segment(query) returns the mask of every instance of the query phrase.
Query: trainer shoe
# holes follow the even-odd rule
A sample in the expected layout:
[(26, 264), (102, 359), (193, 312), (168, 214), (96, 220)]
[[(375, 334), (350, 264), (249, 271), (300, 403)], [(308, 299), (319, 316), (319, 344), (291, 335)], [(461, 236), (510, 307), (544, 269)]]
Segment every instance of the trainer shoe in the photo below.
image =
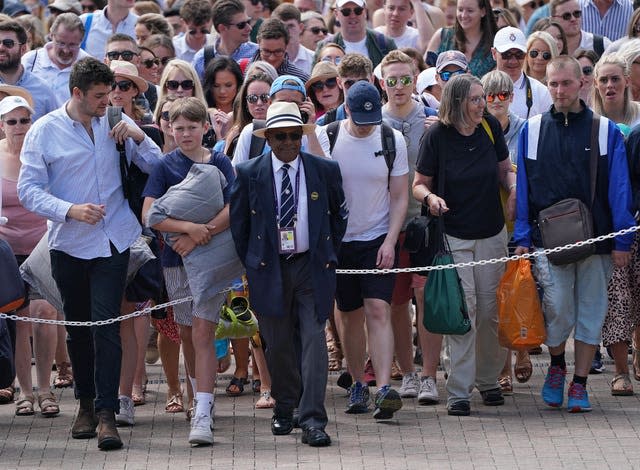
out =
[(196, 414), (191, 420), (191, 428), (188, 441), (193, 445), (209, 445), (213, 444), (213, 433), (211, 427), (211, 418), (205, 414)]
[(556, 366), (550, 366), (548, 370), (542, 390), (542, 398), (545, 403), (546, 404), (551, 407), (561, 407), (563, 402), (563, 398), (565, 381), (566, 369)]
[(382, 420), (391, 419), (396, 411), (402, 408), (402, 401), (399, 394), (393, 389), (388, 384), (378, 390), (375, 397), (375, 409), (373, 413), (373, 418), (377, 420)]
[(421, 405), (426, 405), (437, 404), (439, 400), (439, 396), (437, 388), (435, 379), (431, 376), (421, 377), (420, 387), (418, 397), (418, 403)]
[(115, 416), (115, 421), (118, 426), (132, 426), (135, 424), (135, 420), (134, 416), (135, 414), (134, 403), (132, 398), (122, 395), (119, 398), (119, 412)]
[(587, 412), (592, 410), (588, 396), (587, 390), (584, 385), (577, 383), (571, 382), (569, 387), (568, 394), (568, 403), (567, 407), (569, 412), (573, 413), (580, 412)]
[(470, 402), (467, 400), (461, 400), (452, 403), (448, 405), (447, 410), (448, 415), (453, 416), (470, 416)]
[(356, 382), (351, 385), (348, 404), (345, 412), (349, 414), (358, 414), (367, 413), (369, 410), (369, 406), (370, 396), (368, 386), (364, 385), (359, 382)]
[(404, 375), (402, 379), (402, 384), (400, 388), (399, 393), (402, 398), (417, 398), (420, 387), (420, 381), (416, 372), (412, 372), (412, 373)]
[(590, 374), (601, 374), (605, 369), (602, 359), (602, 355), (599, 346), (595, 353), (589, 373)]
[(484, 406), (499, 406), (504, 405), (505, 401), (502, 392), (501, 388), (497, 388), (493, 389), (487, 390), (480, 392), (483, 402)]

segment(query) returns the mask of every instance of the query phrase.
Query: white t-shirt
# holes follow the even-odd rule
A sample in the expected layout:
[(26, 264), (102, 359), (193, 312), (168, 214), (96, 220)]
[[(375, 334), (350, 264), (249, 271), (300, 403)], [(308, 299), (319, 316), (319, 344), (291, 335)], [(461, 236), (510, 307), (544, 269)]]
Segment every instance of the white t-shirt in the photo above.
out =
[(553, 103), (547, 87), (537, 80), (528, 76), (530, 82), (532, 94), (532, 105), (527, 118), (527, 103), (526, 105), (527, 89), (526, 82), (522, 73), (520, 77), (514, 84), (514, 99), (512, 104), (510, 105), (509, 110), (523, 119), (526, 119), (548, 111)]
[[(595, 52), (594, 45), (594, 36), (592, 33), (582, 30), (581, 31), (581, 40), (578, 48), (589, 50), (594, 50)], [(611, 41), (607, 37), (603, 37), (603, 46), (605, 51), (611, 44)]]
[[(388, 190), (389, 171), (383, 156), (375, 156), (375, 152), (382, 151), (381, 126), (377, 126), (372, 134), (364, 138), (353, 137), (346, 129), (347, 120), (343, 120), (331, 156), (339, 164), (343, 180), (343, 188), (349, 209), (349, 216), (347, 228), (343, 241), (364, 241), (373, 240), (387, 233), (389, 229), (390, 213), (390, 194)], [(401, 176), (409, 173), (406, 143), (401, 133), (394, 129), (396, 148), (396, 155), (390, 176)], [(321, 142), (326, 137), (326, 128), (322, 126), (319, 138)]]
[(345, 50), (346, 53), (358, 53), (368, 58), (369, 54), (366, 45), (366, 35), (361, 41), (355, 42), (349, 42), (343, 39), (344, 40)]
[(413, 27), (407, 26), (404, 33), (400, 36), (396, 37), (389, 35), (386, 30), (386, 26), (380, 26), (374, 29), (381, 33), (394, 40), (397, 48), (406, 48), (408, 47), (413, 48), (419, 51), (421, 50), (419, 46), (419, 33), (417, 29)]

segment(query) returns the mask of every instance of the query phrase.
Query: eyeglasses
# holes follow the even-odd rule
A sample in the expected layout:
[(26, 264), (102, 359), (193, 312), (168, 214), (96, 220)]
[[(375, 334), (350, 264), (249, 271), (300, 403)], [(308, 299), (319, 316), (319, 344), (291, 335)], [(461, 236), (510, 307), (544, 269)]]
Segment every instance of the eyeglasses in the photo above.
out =
[(484, 104), (485, 100), (485, 97), (483, 96), (477, 96), (473, 97), (469, 97), (468, 100), (468, 101), (474, 105), (477, 105)]
[(321, 59), (322, 62), (330, 62), (334, 64), (335, 65), (339, 65), (341, 61), (342, 57), (338, 56), (326, 56)]
[(583, 67), (582, 68), (582, 72), (584, 76), (591, 76), (594, 70), (593, 66), (585, 66)]
[(552, 17), (559, 18), (560, 18), (565, 21), (570, 21), (573, 15), (573, 18), (577, 19), (581, 18), (581, 10), (576, 10), (572, 12), (567, 12), (561, 15), (555, 15)]
[(385, 82), (388, 87), (393, 88), (397, 87), (399, 83), (404, 87), (409, 86), (413, 81), (413, 77), (406, 75), (408, 76), (394, 77), (390, 77), (386, 78)]
[(53, 40), (52, 42), (54, 46), (60, 49), (67, 49), (71, 51), (75, 51), (80, 49), (80, 45), (78, 44), (70, 44), (62, 42), (58, 42), (57, 40)]
[(533, 49), (529, 51), (529, 56), (532, 58), (536, 58), (540, 55), (541, 55), (543, 60), (548, 61), (552, 58), (552, 56), (550, 52), (546, 51), (541, 52), (535, 49)]
[(22, 45), (25, 43), (20, 43), (12, 39), (6, 38), (7, 39), (2, 39), (0, 42), (4, 47), (8, 49), (12, 49), (16, 44)]
[(351, 15), (352, 11), (356, 16), (360, 16), (364, 12), (364, 8), (362, 7), (357, 7), (353, 8), (344, 8), (339, 10), (343, 16), (347, 17)]
[(196, 29), (190, 30), (187, 32), (191, 35), (195, 35), (199, 33), (205, 35), (210, 33), (210, 29), (206, 28), (199, 28), (201, 29)]
[(310, 87), (310, 88), (316, 92), (322, 90), (326, 87), (328, 89), (333, 89), (337, 87), (337, 77), (332, 77), (334, 78), (330, 78), (325, 81), (318, 81), (313, 83)]
[(169, 111), (162, 111), (160, 114), (160, 118), (165, 121), (169, 121)]
[(438, 73), (438, 74), (443, 82), (446, 82), (450, 80), (453, 76), (465, 74), (467, 70), (461, 69), (454, 71), (443, 71)]
[(357, 82), (363, 81), (368, 82), (369, 80), (365, 78), (360, 78), (362, 79), (347, 79), (342, 81), (343, 85), (343, 87), (347, 89)]
[(259, 95), (254, 94), (250, 94), (246, 96), (246, 101), (251, 104), (257, 104), (259, 99), (262, 103), (267, 104), (270, 100), (270, 98), (269, 94), (264, 93)]
[(161, 57), (160, 59), (160, 63), (164, 66), (166, 66), (170, 61), (174, 59), (174, 57)]
[(233, 24), (229, 24), (226, 26), (234, 26), (238, 29), (240, 30), (244, 30), (247, 26), (251, 26), (251, 23), (252, 19), (250, 18), (247, 20), (246, 20)]
[(511, 93), (507, 91), (501, 91), (503, 92), (494, 93), (490, 93), (486, 94), (486, 100), (489, 104), (494, 102), (496, 98), (500, 101), (503, 102), (507, 101), (510, 97)]
[(284, 142), (287, 138), (291, 141), (297, 141), (301, 139), (302, 137), (302, 132), (278, 132), (276, 133), (270, 133), (269, 136), (275, 138), (275, 140), (282, 142)]
[(328, 34), (328, 30), (327, 28), (317, 27), (312, 27), (308, 29), (312, 32), (312, 34), (316, 35), (320, 33), (326, 35)]
[(268, 56), (282, 57), (286, 51), (284, 49), (272, 50), (260, 49), (260, 53), (262, 57), (270, 57)]
[(25, 125), (29, 124), (32, 122), (31, 118), (20, 118), (19, 120), (17, 119), (8, 119), (3, 121), (6, 125), (10, 126), (14, 126), (18, 124)]
[(173, 80), (168, 80), (166, 83), (166, 88), (169, 90), (175, 91), (176, 90), (180, 87), (184, 90), (190, 90), (194, 88), (194, 81), (190, 80), (179, 81)]
[(161, 60), (157, 58), (152, 58), (154, 59), (146, 59), (142, 61), (143, 66), (148, 69), (152, 68), (154, 65), (159, 67)]
[(114, 82), (111, 87), (113, 92), (117, 87), (120, 91), (125, 92), (129, 91), (134, 84), (131, 80), (121, 80), (123, 81)]
[(517, 51), (508, 51), (501, 53), (501, 56), (502, 60), (508, 61), (514, 58), (519, 61), (523, 60), (525, 58), (526, 54), (525, 52), (519, 50)]
[(133, 57), (138, 55), (136, 52), (128, 50), (124, 50), (126, 51), (113, 51), (107, 52), (106, 56), (110, 60), (119, 60), (121, 56), (123, 61), (130, 61), (134, 58)]

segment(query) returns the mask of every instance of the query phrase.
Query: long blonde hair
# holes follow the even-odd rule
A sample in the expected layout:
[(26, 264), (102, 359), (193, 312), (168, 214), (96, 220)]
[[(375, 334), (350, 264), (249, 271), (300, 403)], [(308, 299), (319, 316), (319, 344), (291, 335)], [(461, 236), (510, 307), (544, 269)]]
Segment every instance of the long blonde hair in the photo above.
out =
[[(198, 76), (194, 68), (186, 61), (178, 59), (174, 59), (167, 63), (159, 82), (159, 91), (157, 103), (160, 103), (166, 95), (171, 94), (166, 87), (166, 83), (170, 74), (177, 70), (183, 73), (188, 79), (193, 81), (194, 85), (193, 92), (193, 96), (201, 100), (206, 105), (206, 101), (202, 87)], [(156, 111), (154, 115), (158, 115), (158, 109), (156, 105)]]
[[(613, 53), (602, 56), (595, 66), (594, 71), (594, 85), (592, 91), (592, 107), (595, 112), (606, 117), (606, 113), (604, 108), (604, 104), (597, 85), (599, 75), (603, 66), (608, 65), (612, 65), (620, 67), (623, 76), (628, 80), (630, 77), (630, 63), (626, 60), (624, 56), (618, 53)], [(630, 85), (626, 85), (624, 93), (623, 112), (623, 123), (628, 125), (634, 122), (640, 115), (640, 104), (631, 100), (631, 94)]]

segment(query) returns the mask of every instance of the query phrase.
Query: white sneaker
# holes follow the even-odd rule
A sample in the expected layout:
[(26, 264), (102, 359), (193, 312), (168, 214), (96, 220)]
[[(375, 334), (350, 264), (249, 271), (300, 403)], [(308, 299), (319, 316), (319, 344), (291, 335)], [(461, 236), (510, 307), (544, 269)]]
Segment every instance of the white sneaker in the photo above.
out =
[(190, 444), (197, 445), (210, 445), (214, 443), (210, 417), (204, 414), (195, 415), (191, 420), (191, 428), (188, 440)]
[(436, 385), (435, 379), (430, 376), (422, 377), (420, 381), (420, 387), (418, 395), (418, 401), (420, 405), (425, 405), (434, 404), (438, 403), (439, 399), (438, 391)]
[(121, 395), (119, 398), (119, 413), (117, 413), (115, 417), (117, 425), (124, 426), (131, 426), (135, 425), (135, 421), (134, 417), (135, 413), (134, 404), (132, 398), (125, 396)]
[(402, 380), (402, 384), (399, 390), (399, 393), (402, 398), (417, 398), (420, 387), (420, 381), (416, 372), (412, 372), (403, 376)]

